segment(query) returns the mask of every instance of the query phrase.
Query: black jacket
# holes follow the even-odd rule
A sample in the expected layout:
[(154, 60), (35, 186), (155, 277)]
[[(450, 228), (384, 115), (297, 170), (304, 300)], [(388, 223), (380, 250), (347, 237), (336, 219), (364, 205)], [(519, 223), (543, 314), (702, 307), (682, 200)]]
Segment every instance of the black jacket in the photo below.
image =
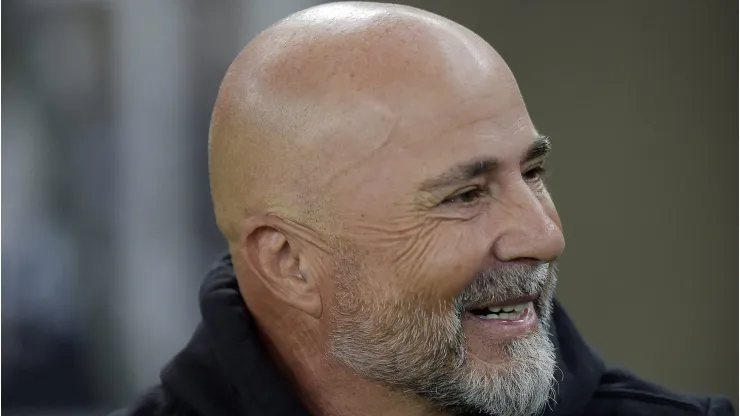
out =
[[(115, 416), (155, 416), (164, 415), (187, 416), (226, 416), (230, 415), (287, 416), (309, 415), (295, 395), (288, 387), (258, 340), (255, 327), (239, 293), (230, 257), (226, 255), (209, 273), (201, 288), (200, 301), (202, 320), (189, 343), (161, 372), (161, 383), (142, 396), (131, 408), (116, 412)], [(556, 347), (558, 367), (562, 370), (559, 385), (557, 403), (544, 413), (548, 416), (583, 415), (677, 416), (700, 415), (722, 416), (735, 414), (729, 400), (712, 397), (696, 397), (680, 395), (640, 379), (626, 371), (607, 368), (600, 358), (584, 341), (560, 304), (556, 302), (553, 315), (552, 337)]]

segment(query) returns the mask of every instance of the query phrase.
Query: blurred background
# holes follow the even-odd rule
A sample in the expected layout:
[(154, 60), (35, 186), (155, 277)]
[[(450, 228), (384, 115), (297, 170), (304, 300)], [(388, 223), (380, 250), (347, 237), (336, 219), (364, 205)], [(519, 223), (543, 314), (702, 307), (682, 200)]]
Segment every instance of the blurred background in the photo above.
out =
[[(312, 0), (233, 0), (207, 1), (5, 0), (2, 9), (2, 412), (11, 415), (100, 414), (125, 404), (157, 380), (159, 369), (188, 339), (198, 319), (196, 293), (201, 277), (225, 246), (214, 224), (207, 177), (207, 129), (220, 78), (239, 50), (262, 29), (290, 13), (320, 3)], [(564, 222), (568, 247), (561, 265), (559, 295), (590, 342), (613, 364), (629, 367), (646, 378), (685, 392), (724, 394), (738, 403), (737, 159), (737, 1), (704, 0), (600, 1), (418, 1), (405, 2), (449, 17), (481, 34), (501, 53), (513, 69), (538, 129), (554, 139), (550, 186)]]

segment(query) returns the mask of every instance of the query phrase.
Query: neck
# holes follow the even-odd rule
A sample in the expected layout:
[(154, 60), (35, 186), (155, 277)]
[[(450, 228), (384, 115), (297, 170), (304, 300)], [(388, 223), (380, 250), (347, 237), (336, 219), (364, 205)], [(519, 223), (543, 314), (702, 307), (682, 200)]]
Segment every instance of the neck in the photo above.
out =
[[(376, 382), (368, 380), (329, 359), (324, 347), (325, 342), (312, 335), (318, 331), (309, 331), (307, 325), (296, 325), (296, 321), (291, 319), (290, 331), (284, 330), (271, 319), (269, 327), (263, 325), (257, 320), (263, 339), (272, 358), (278, 365), (284, 376), (291, 382), (294, 389), (310, 413), (316, 416), (367, 415), (410, 416), (441, 416), (451, 414), (441, 410), (419, 397), (390, 390)], [(280, 321), (286, 320), (281, 316)]]

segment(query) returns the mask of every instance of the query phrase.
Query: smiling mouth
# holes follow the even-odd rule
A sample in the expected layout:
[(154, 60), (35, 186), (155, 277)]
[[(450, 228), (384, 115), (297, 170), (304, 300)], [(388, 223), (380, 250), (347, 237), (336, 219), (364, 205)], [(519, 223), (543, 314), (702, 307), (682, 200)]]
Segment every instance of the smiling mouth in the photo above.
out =
[(533, 307), (533, 302), (526, 302), (512, 305), (507, 305), (500, 307), (489, 307), (482, 309), (473, 309), (469, 312), (477, 317), (483, 319), (517, 320), (521, 318), (527, 308)]
[(536, 303), (539, 297), (539, 294), (520, 298), (508, 300), (500, 303), (487, 305), (477, 306), (466, 311), (480, 319), (489, 320), (501, 320), (514, 321), (522, 319), (527, 311), (533, 311)]

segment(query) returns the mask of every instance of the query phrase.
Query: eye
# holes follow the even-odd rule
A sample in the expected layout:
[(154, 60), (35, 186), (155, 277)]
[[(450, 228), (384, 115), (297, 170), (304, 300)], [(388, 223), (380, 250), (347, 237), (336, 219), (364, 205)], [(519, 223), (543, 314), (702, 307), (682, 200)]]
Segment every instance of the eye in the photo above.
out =
[(467, 188), (444, 200), (441, 204), (470, 204), (475, 202), (484, 196), (485, 191), (479, 187), (474, 187), (472, 188)]
[(547, 171), (543, 165), (538, 165), (523, 173), (523, 178), (528, 182), (537, 182), (542, 180), (546, 175)]

